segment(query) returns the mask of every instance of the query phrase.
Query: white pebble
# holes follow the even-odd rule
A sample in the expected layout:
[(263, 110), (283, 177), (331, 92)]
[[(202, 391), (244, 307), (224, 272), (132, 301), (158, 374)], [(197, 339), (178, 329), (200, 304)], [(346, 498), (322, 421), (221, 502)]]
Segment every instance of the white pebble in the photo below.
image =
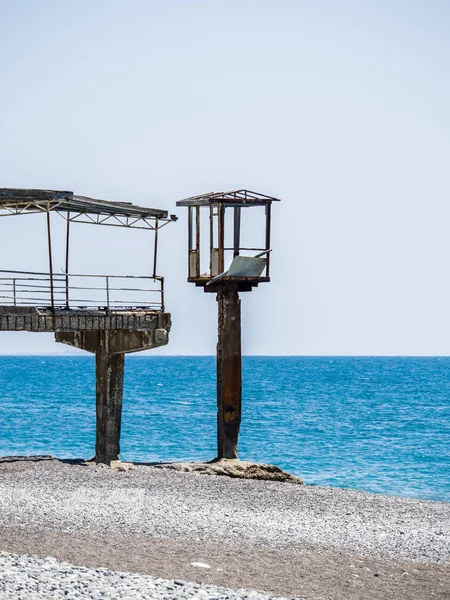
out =
[(193, 566), (197, 568), (210, 569), (211, 567), (211, 566), (205, 563), (197, 562), (190, 563), (192, 564), (190, 565)]

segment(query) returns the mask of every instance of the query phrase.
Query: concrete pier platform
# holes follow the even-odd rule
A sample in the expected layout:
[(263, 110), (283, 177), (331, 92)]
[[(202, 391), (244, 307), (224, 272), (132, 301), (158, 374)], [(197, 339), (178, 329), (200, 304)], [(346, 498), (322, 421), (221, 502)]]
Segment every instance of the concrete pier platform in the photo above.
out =
[(141, 309), (115, 310), (97, 309), (58, 309), (17, 306), (0, 306), (0, 331), (58, 332), (94, 331), (99, 330), (120, 330), (151, 331), (155, 332), (155, 341), (161, 340), (157, 345), (164, 345), (162, 339), (166, 338), (171, 325), (170, 313)]
[(96, 355), (96, 448), (95, 459), (97, 463), (108, 464), (120, 458), (120, 438), (122, 413), (125, 354), (159, 347), (168, 343), (171, 320), (170, 313), (140, 309), (131, 310), (81, 309), (57, 309), (30, 307), (7, 306), (0, 308), (0, 331), (54, 332), (56, 341), (92, 353)]

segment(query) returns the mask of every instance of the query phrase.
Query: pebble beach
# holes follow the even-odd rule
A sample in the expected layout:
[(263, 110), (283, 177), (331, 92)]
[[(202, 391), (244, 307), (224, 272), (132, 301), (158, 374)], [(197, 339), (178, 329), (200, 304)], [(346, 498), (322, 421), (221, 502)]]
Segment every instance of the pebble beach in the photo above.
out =
[(130, 600), (137, 598), (144, 600), (167, 600), (171, 598), (190, 599), (203, 599), (230, 600), (239, 599), (268, 600), (273, 597), (247, 590), (230, 590), (216, 586), (178, 580), (170, 580), (128, 573), (116, 572), (104, 569), (90, 569), (83, 567), (76, 567), (67, 563), (60, 563), (53, 557), (41, 558), (3, 553), (0, 557), (1, 578), (0, 585), (3, 598), (53, 598), (57, 597), (71, 599), (101, 600), (111, 598)]
[(130, 471), (122, 472), (77, 461), (59, 461), (50, 457), (20, 458), (0, 458), (0, 598), (276, 598), (335, 599), (346, 598), (450, 598), (450, 504), (325, 487), (266, 481), (244, 480), (182, 472), (136, 464)]

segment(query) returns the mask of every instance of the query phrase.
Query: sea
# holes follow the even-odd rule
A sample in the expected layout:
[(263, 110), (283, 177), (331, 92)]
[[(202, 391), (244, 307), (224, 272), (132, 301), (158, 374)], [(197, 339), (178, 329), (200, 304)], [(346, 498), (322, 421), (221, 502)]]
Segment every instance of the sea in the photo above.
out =
[[(257, 357), (245, 356), (243, 360), (243, 410), (239, 446), (240, 459), (274, 464), (302, 478), (307, 484), (343, 487), (371, 492), (450, 502), (450, 357)], [(216, 373), (214, 356), (187, 356), (183, 357), (130, 355), (126, 359), (121, 446), (121, 459), (126, 461), (159, 462), (189, 460), (205, 461), (216, 457)], [(95, 362), (93, 356), (1, 356), (0, 361), (0, 456), (51, 455), (60, 458), (91, 458), (95, 453)]]

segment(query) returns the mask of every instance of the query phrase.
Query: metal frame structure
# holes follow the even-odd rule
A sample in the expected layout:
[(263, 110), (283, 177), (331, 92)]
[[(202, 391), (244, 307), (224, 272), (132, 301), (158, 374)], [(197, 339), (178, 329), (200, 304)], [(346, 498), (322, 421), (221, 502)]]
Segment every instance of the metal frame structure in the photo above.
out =
[[(258, 277), (243, 276), (239, 278), (233, 277), (234, 281), (241, 279), (240, 291), (246, 291), (259, 283), (270, 281), (270, 256), (271, 206), (273, 202), (280, 199), (243, 189), (227, 192), (213, 192), (191, 197), (177, 202), (177, 206), (188, 207), (188, 281), (194, 283), (198, 286), (209, 286), (212, 279), (225, 271), (225, 252), (233, 252), (233, 258), (247, 252), (259, 253), (266, 255), (264, 274)], [(241, 245), (241, 209), (258, 206), (265, 207), (265, 247), (246, 247)], [(201, 212), (202, 208), (209, 209), (209, 247), (210, 255), (209, 272), (200, 273), (200, 246)], [(228, 208), (233, 209), (233, 243), (232, 247), (225, 246), (225, 213)], [(215, 291), (210, 286), (204, 291)], [(225, 273), (223, 280), (228, 279)]]
[[(158, 233), (160, 229), (176, 219), (176, 215), (170, 215), (164, 210), (138, 206), (131, 203), (106, 201), (77, 195), (70, 191), (0, 188), (0, 217), (42, 213), (46, 213), (49, 273), (0, 271), (0, 305), (19, 305), (50, 306), (52, 310), (63, 308), (67, 309), (93, 307), (93, 301), (88, 298), (70, 299), (70, 290), (96, 293), (100, 290), (104, 292), (104, 296), (97, 306), (102, 309), (123, 308), (127, 307), (164, 311), (164, 279), (157, 274)], [(152, 275), (143, 277), (108, 275), (69, 274), (70, 235), (70, 223), (96, 224), (101, 225), (149, 230), (154, 232)], [(51, 225), (50, 215), (52, 211), (56, 213), (66, 220), (65, 271), (62, 275), (54, 273)], [(104, 281), (103, 287), (70, 284), (71, 277), (77, 278), (86, 277)], [(123, 301), (119, 299), (111, 300), (111, 291), (133, 292), (137, 293), (137, 299)], [(137, 280), (137, 285), (120, 288), (111, 287), (110, 281), (119, 278)], [(159, 302), (143, 298), (142, 292), (158, 292), (160, 298)], [(151, 281), (155, 284), (154, 290), (142, 285)]]

